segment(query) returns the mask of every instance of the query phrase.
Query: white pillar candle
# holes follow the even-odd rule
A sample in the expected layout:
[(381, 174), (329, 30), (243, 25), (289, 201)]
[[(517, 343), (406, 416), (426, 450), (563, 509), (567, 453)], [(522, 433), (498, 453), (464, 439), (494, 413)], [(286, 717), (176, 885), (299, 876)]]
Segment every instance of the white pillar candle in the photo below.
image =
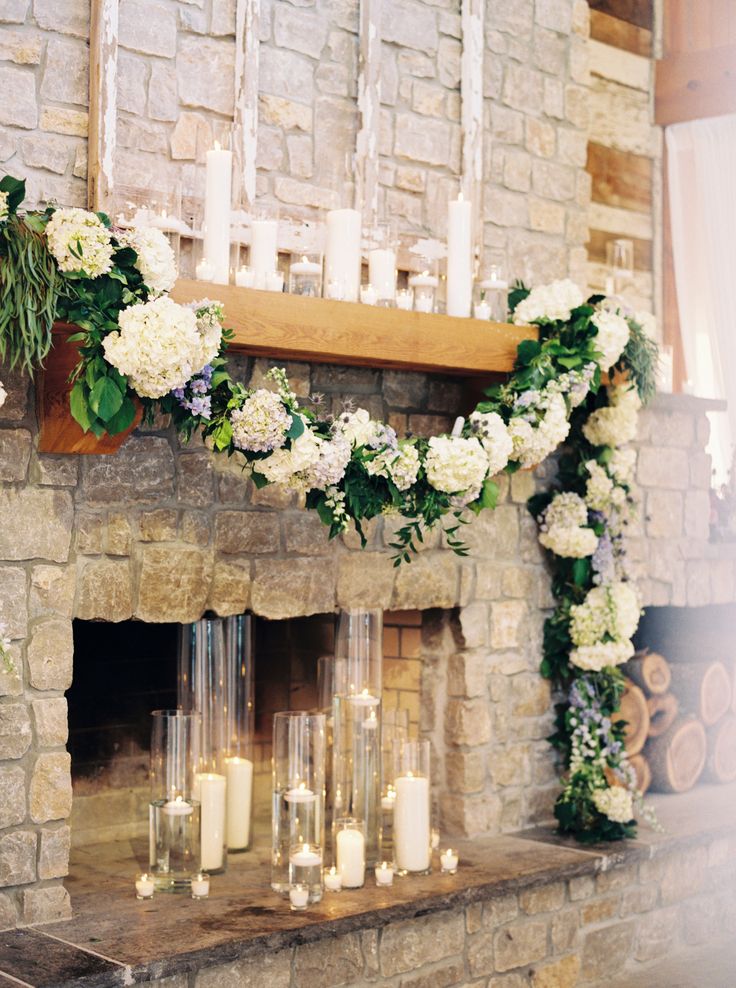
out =
[(334, 865), (329, 870), (324, 873), (324, 884), (326, 889), (330, 891), (340, 891), (342, 887), (342, 878)]
[(469, 317), (471, 312), (472, 290), (472, 221), (471, 202), (462, 198), (462, 193), (459, 198), (448, 203), (448, 247), (447, 270), (447, 314), (452, 316)]
[(357, 888), (363, 886), (365, 878), (365, 840), (362, 832), (354, 827), (338, 830), (336, 838), (336, 847), (337, 867), (340, 874), (343, 886), (347, 888)]
[(253, 776), (253, 763), (249, 759), (237, 757), (225, 758), (227, 831), (227, 845), (229, 849), (242, 849), (248, 847), (250, 834)]
[(236, 286), (240, 287), (253, 288), (255, 283), (255, 276), (250, 267), (242, 266), (236, 270), (235, 279)]
[(227, 284), (229, 280), (231, 191), (232, 171), (232, 152), (221, 148), (217, 142), (214, 148), (206, 153), (206, 179), (204, 233), (204, 256), (213, 267), (212, 281), (217, 284)]
[(204, 258), (196, 264), (196, 279), (209, 282), (213, 282), (215, 279), (215, 266), (206, 258)]
[(254, 275), (255, 287), (261, 289), (266, 289), (268, 276), (276, 272), (277, 266), (277, 242), (278, 224), (276, 220), (253, 220), (251, 224), (250, 267)]
[(155, 887), (153, 879), (149, 875), (144, 873), (135, 881), (136, 897), (139, 899), (148, 899), (153, 896)]
[(314, 849), (310, 844), (304, 844), (298, 850), (291, 853), (290, 858), (290, 862), (293, 866), (298, 867), (308, 868), (322, 865), (322, 854)]
[(456, 437), (461, 437), (463, 428), (465, 423), (465, 418), (462, 416), (458, 416), (455, 420), (452, 430), (451, 436)]
[(361, 237), (361, 213), (353, 209), (339, 209), (327, 212), (327, 236), (325, 256), (325, 279), (328, 285), (333, 285), (335, 294), (329, 297), (339, 297), (345, 300), (356, 302), (359, 297), (361, 259), (360, 255)]
[(379, 296), (375, 288), (370, 284), (361, 286), (360, 293), (360, 299), (361, 303), (372, 306), (377, 304)]
[(425, 777), (410, 775), (403, 775), (395, 779), (396, 798), (394, 808), (394, 842), (396, 862), (400, 871), (419, 872), (428, 870), (430, 866), (430, 815), (429, 780)]
[(201, 809), (201, 868), (206, 871), (213, 871), (222, 868), (225, 840), (226, 796), (226, 776), (214, 773), (201, 773), (196, 776), (196, 783)]
[(368, 255), (369, 269), (369, 281), (375, 290), (378, 300), (385, 301), (386, 300), (393, 301), (396, 293), (396, 255), (394, 249), (384, 248), (377, 248), (370, 251)]

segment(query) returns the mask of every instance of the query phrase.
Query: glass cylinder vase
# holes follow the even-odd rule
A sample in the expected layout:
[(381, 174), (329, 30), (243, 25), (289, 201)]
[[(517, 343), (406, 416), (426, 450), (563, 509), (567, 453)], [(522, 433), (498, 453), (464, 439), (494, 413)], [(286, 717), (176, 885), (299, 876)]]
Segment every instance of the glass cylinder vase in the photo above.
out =
[(197, 713), (185, 713), (179, 710), (157, 710), (152, 713), (151, 753), (150, 760), (151, 798), (149, 813), (149, 869), (159, 890), (189, 891), (192, 877), (200, 871), (200, 806), (194, 795), (194, 769), (199, 753), (200, 719)]
[(394, 743), (395, 774), (394, 779), (395, 794), (394, 813), (394, 854), (399, 873), (428, 873), (431, 868), (431, 822), (430, 745), (428, 740), (420, 741), (398, 741)]
[(253, 619), (249, 614), (224, 618), (225, 673), (227, 693), (225, 715), (226, 734), (223, 767), (226, 780), (226, 842), (229, 852), (245, 851), (250, 847), (253, 797), (254, 757), (253, 752), (254, 712), (254, 668)]
[(409, 740), (409, 711), (404, 708), (395, 708), (382, 711), (382, 777), (381, 800), (380, 855), (381, 861), (395, 862), (394, 845), (394, 813), (396, 794), (395, 786), (394, 747), (395, 742), (403, 742)]
[(308, 886), (310, 902), (320, 901), (322, 894), (322, 874), (324, 855), (324, 822), (326, 723), (325, 715), (290, 711), (275, 713), (273, 727), (272, 777), (273, 781), (272, 831), (272, 866), (271, 885), (273, 890), (286, 896), (293, 885)]
[(381, 698), (383, 625), (381, 610), (357, 609), (341, 613), (338, 622), (335, 652), (334, 739), (333, 749), (334, 807), (335, 818), (353, 818), (361, 821), (364, 829), (366, 866), (374, 867), (379, 858), (381, 775)]

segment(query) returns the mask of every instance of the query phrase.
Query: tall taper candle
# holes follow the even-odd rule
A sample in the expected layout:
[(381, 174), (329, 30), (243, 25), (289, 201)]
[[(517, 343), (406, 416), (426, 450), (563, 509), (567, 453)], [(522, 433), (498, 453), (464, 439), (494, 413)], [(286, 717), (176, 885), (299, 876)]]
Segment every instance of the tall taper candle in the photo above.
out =
[(347, 301), (357, 301), (359, 297), (361, 268), (361, 215), (359, 211), (345, 208), (329, 211), (327, 215), (327, 238), (325, 256), (325, 287), (340, 292), (339, 297)]
[(448, 315), (464, 317), (469, 317), (471, 313), (472, 293), (472, 222), (471, 201), (463, 199), (462, 192), (457, 200), (451, 201), (448, 205), (448, 247), (447, 270), (447, 294), (446, 309)]
[(208, 151), (206, 157), (206, 182), (204, 228), (204, 246), (203, 255), (214, 268), (213, 283), (226, 285), (229, 281), (231, 198), (232, 170), (232, 152), (221, 148), (216, 141), (215, 148)]

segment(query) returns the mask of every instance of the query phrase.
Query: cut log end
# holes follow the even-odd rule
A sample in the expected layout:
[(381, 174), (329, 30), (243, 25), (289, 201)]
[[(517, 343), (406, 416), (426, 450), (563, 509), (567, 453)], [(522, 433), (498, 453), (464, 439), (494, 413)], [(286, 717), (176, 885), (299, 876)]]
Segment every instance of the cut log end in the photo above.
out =
[(726, 667), (720, 662), (682, 663), (671, 667), (672, 679), (672, 691), (678, 698), (681, 708), (697, 715), (706, 727), (712, 726), (728, 711), (731, 704), (732, 684)]
[(696, 783), (702, 772), (706, 761), (707, 741), (705, 729), (700, 721), (694, 718), (681, 718), (677, 719), (660, 737), (650, 739), (645, 752), (651, 770), (653, 791), (676, 793), (688, 791)]
[(614, 721), (622, 720), (626, 722), (625, 735), (625, 749), (630, 756), (642, 751), (649, 731), (649, 715), (646, 698), (642, 690), (631, 681), (627, 679), (625, 692), (622, 697), (619, 711), (614, 717)]
[(633, 755), (629, 758), (629, 762), (636, 775), (636, 787), (641, 794), (646, 793), (651, 784), (651, 772), (648, 761), (642, 753)]
[(721, 721), (707, 732), (708, 749), (703, 778), (710, 782), (725, 783), (736, 780), (736, 715), (728, 713)]
[(650, 717), (649, 734), (650, 738), (658, 737), (668, 729), (677, 717), (679, 706), (677, 699), (671, 692), (651, 697), (646, 701)]
[(648, 695), (658, 695), (666, 693), (670, 686), (671, 673), (669, 664), (663, 656), (655, 652), (646, 652), (637, 655), (626, 664), (626, 673), (633, 682)]

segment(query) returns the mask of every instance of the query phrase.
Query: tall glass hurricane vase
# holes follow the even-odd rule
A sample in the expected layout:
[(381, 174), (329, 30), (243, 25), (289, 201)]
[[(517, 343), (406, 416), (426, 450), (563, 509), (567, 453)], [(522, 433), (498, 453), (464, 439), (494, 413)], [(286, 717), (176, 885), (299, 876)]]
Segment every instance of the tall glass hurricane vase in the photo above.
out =
[(394, 774), (395, 799), (394, 808), (394, 846), (395, 860), (400, 874), (413, 873), (429, 873), (431, 865), (431, 803), (430, 770), (430, 741), (398, 741), (394, 742), (395, 763)]
[(194, 767), (199, 756), (200, 719), (197, 713), (185, 713), (179, 710), (157, 710), (152, 713), (151, 756), (150, 760), (151, 798), (149, 814), (149, 869), (159, 890), (184, 891), (189, 889), (192, 876), (200, 871), (200, 804), (194, 797)]
[(367, 867), (373, 867), (379, 859), (381, 776), (381, 701), (383, 624), (381, 611), (360, 609), (342, 612), (339, 617), (335, 651), (335, 672), (333, 768), (334, 789), (333, 812), (336, 828), (341, 819), (358, 820), (362, 826), (365, 837), (365, 858)]
[(250, 846), (253, 793), (254, 661), (253, 622), (250, 614), (224, 618), (225, 684), (226, 689), (224, 771), (226, 778), (226, 836), (229, 851), (245, 851)]
[(287, 895), (292, 885), (306, 885), (309, 890), (309, 902), (321, 900), (324, 853), (325, 756), (326, 748), (326, 719), (324, 714), (290, 711), (276, 713), (274, 717), (272, 767), (273, 789), (272, 824), (272, 873), (271, 884), (274, 891)]

